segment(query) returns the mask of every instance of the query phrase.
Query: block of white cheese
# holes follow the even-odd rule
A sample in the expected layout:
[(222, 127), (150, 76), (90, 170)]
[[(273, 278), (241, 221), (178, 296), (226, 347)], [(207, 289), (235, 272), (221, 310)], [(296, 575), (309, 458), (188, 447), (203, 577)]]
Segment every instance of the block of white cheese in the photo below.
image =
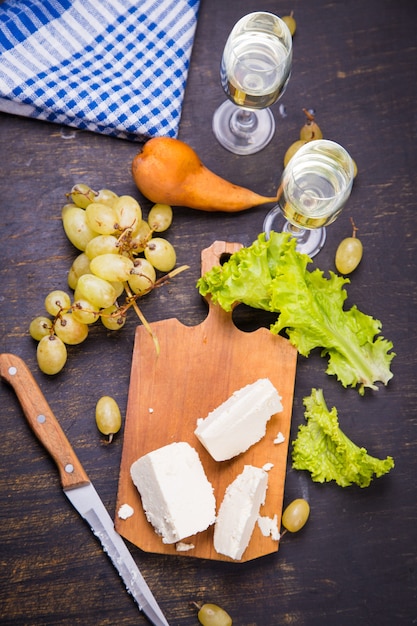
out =
[(186, 442), (175, 442), (150, 452), (137, 460), (131, 466), (130, 473), (133, 481), (140, 494), (146, 517), (156, 531), (162, 538), (163, 543), (170, 544), (178, 542), (185, 538), (207, 529), (215, 520), (216, 504), (212, 486), (207, 477), (196, 450)]
[(219, 509), (214, 529), (214, 547), (217, 552), (236, 560), (240, 560), (250, 541), (259, 513), (260, 508), (265, 499), (268, 481), (268, 475), (265, 470), (249, 465), (245, 465), (243, 470), (227, 488), (222, 502)]
[(216, 461), (224, 461), (242, 453), (265, 436), (267, 423), (273, 414), (282, 411), (281, 396), (268, 378), (262, 378), (251, 384), (247, 385), (234, 393), (228, 399), (215, 409), (205, 418), (198, 419), (195, 434), (202, 444)]

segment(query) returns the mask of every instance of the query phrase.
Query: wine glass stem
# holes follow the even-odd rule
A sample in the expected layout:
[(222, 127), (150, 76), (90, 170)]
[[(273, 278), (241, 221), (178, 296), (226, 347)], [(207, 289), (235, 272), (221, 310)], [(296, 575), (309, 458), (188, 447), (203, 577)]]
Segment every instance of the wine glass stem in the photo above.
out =
[(248, 133), (252, 132), (258, 127), (258, 122), (256, 114), (252, 111), (245, 109), (240, 109), (240, 107), (230, 119), (230, 128), (233, 134), (237, 136), (244, 136)]
[(299, 237), (303, 235), (306, 232), (305, 229), (298, 227), (288, 222), (286, 226), (286, 230), (295, 237)]

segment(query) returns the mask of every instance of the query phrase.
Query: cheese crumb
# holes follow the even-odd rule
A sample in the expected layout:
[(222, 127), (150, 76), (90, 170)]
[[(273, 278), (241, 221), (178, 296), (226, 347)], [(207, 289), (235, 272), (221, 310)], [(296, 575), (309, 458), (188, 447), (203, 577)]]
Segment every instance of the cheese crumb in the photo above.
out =
[(188, 551), (194, 549), (195, 547), (195, 545), (191, 543), (179, 542), (176, 545), (176, 550), (180, 552)]
[(284, 442), (285, 440), (285, 438), (282, 432), (278, 432), (277, 437), (275, 438), (273, 443), (275, 444), (279, 444)]
[(124, 520), (128, 519), (129, 518), (134, 514), (134, 509), (128, 504), (125, 504), (121, 505), (118, 511), (118, 517)]
[(272, 540), (279, 541), (280, 535), (278, 528), (278, 518), (276, 513), (273, 518), (265, 516), (259, 516), (257, 521), (260, 529), (262, 533), (265, 537), (271, 536)]
[(274, 466), (274, 464), (270, 462), (269, 462), (265, 464), (264, 464), (262, 468), (263, 470), (267, 472), (271, 470)]

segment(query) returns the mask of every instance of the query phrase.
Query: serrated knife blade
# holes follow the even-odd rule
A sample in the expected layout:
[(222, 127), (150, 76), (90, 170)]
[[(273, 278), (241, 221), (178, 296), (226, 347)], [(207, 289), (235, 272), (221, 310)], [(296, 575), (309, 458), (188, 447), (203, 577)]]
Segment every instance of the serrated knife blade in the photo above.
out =
[(73, 449), (26, 364), (21, 358), (11, 354), (0, 354), (0, 376), (13, 387), (28, 422), (34, 433), (56, 463), (64, 493), (77, 511), (88, 523), (120, 575), (128, 591), (136, 602), (140, 610), (154, 626), (169, 626), (167, 621), (122, 538), (115, 530), (113, 522), (104, 505), (78, 459)]

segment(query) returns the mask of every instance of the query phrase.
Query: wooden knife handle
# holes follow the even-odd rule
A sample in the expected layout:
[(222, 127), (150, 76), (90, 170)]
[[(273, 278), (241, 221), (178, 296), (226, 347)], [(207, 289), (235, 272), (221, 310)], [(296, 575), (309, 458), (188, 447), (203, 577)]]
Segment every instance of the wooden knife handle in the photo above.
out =
[(11, 354), (0, 354), (0, 376), (12, 386), (19, 400), (29, 425), (39, 440), (54, 460), (59, 470), (61, 483), (64, 488), (76, 487), (90, 482), (72, 447), (27, 366), (21, 358)]

